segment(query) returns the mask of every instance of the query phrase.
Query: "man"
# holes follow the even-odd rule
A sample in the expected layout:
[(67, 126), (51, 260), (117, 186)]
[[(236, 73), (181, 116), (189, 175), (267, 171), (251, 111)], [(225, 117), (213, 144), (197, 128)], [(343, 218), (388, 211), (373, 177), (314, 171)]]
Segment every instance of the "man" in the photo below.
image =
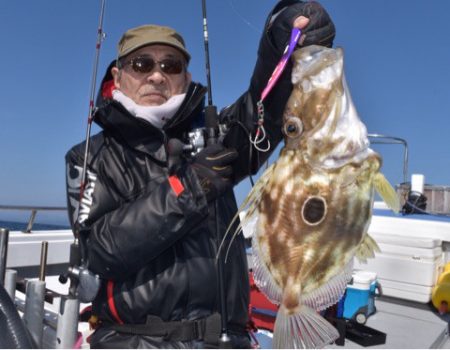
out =
[[(232, 186), (259, 168), (269, 155), (250, 148), (248, 133), (254, 133), (257, 119), (257, 102), (289, 39), (293, 25), (303, 29), (302, 45), (317, 44), (331, 46), (334, 36), (334, 26), (325, 10), (319, 4), (290, 0), (279, 1), (269, 17), (259, 46), (258, 58), (249, 88), (235, 103), (220, 113), (219, 120), (228, 127), (222, 144), (209, 145), (194, 157), (182, 152), (180, 143), (188, 144), (187, 133), (204, 123), (203, 109), (206, 89), (198, 83), (193, 83), (187, 69), (190, 58), (182, 37), (171, 28), (148, 25), (131, 29), (124, 34), (118, 45), (118, 58), (111, 63), (103, 80), (94, 120), (104, 131), (92, 137), (88, 157), (88, 182), (79, 205), (79, 179), (83, 162), (85, 143), (73, 147), (66, 156), (69, 212), (72, 225), (79, 225), (84, 260), (89, 269), (101, 277), (102, 286), (93, 303), (93, 312), (99, 319), (90, 347), (103, 348), (215, 347), (219, 345), (220, 313), (216, 257), (218, 243), (216, 227), (222, 237), (237, 209)], [(228, 331), (234, 348), (250, 347), (246, 327), (248, 321), (249, 285), (244, 240), (240, 235), (232, 244), (224, 272)], [(265, 103), (265, 127), (273, 150), (281, 138), (282, 111), (292, 88), (289, 65)]]

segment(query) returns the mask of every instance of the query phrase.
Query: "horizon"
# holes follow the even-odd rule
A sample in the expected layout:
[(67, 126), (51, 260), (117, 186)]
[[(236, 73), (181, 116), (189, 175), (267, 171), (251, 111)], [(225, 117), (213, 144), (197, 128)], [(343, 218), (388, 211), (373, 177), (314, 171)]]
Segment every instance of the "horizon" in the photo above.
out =
[[(3, 107), (0, 140), (2, 170), (0, 174), (0, 205), (66, 206), (64, 154), (85, 137), (91, 79), (95, 49), (100, 1), (82, 0), (76, 2), (16, 0), (0, 2), (1, 36), (5, 53), (0, 60), (4, 68), (1, 98)], [(409, 159), (407, 181), (414, 173), (425, 174), (425, 183), (438, 186), (450, 186), (450, 148), (448, 144), (450, 125), (450, 68), (450, 48), (448, 44), (450, 0), (430, 0), (425, 7), (422, 0), (384, 0), (376, 2), (321, 0), (333, 19), (337, 30), (334, 46), (344, 47), (346, 78), (356, 107), (369, 132), (402, 138), (409, 143)], [(265, 20), (275, 1), (262, 0), (207, 2), (213, 101), (220, 109), (233, 102), (247, 88), (256, 58), (258, 41)], [(138, 0), (128, 3), (106, 0), (104, 30), (106, 37), (102, 44), (96, 83), (102, 79), (105, 69), (115, 56), (117, 42), (125, 29), (145, 23), (160, 23), (174, 27), (182, 33), (192, 56), (190, 68), (194, 80), (206, 85), (201, 7), (182, 0), (167, 2)], [(403, 147), (396, 145), (371, 145), (383, 158), (383, 172), (394, 187), (403, 181)], [(245, 180), (234, 189), (240, 204), (250, 190), (250, 182)], [(0, 220), (30, 216), (10, 212), (0, 211)], [(280, 146), (272, 153), (271, 162), (277, 157)], [(91, 135), (101, 130), (95, 125)]]

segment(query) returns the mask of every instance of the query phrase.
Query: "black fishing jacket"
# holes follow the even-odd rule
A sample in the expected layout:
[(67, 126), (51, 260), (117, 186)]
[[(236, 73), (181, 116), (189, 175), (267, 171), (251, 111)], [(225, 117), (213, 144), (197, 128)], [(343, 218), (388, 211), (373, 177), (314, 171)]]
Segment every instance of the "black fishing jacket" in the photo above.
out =
[[(160, 131), (145, 120), (134, 117), (118, 102), (102, 97), (98, 99), (94, 121), (104, 130), (90, 139), (87, 180), (80, 204), (80, 181), (85, 149), (84, 142), (72, 148), (66, 155), (68, 208), (72, 227), (81, 220), (80, 238), (85, 261), (89, 269), (101, 277), (102, 286), (93, 303), (93, 313), (98, 316), (101, 323), (93, 338), (93, 347), (162, 347), (164, 339), (117, 333), (108, 327), (113, 324), (145, 324), (149, 316), (156, 316), (166, 322), (203, 319), (219, 311), (217, 268), (215, 260), (217, 251), (216, 222), (222, 237), (237, 209), (234, 194), (230, 191), (218, 199), (218, 213), (212, 203), (207, 203), (196, 175), (187, 161), (183, 161), (175, 176), (169, 173), (167, 141), (172, 138), (185, 139), (186, 133), (201, 124), (205, 90), (200, 84), (192, 83), (177, 114)], [(249, 88), (237, 101), (220, 113), (220, 121), (228, 127), (223, 143), (227, 147), (233, 147), (239, 151), (239, 157), (234, 164), (234, 180), (236, 184), (250, 173), (255, 173), (271, 153), (250, 152), (249, 132), (254, 134), (258, 117), (256, 104), (289, 39), (289, 31), (279, 32), (276, 39), (265, 32), (259, 45), (258, 57)], [(232, 333), (244, 332), (248, 319), (249, 287), (244, 238), (240, 234), (233, 242), (225, 268), (225, 278), (228, 318), (228, 324)], [(281, 129), (283, 108), (292, 89), (290, 80), (291, 68), (289, 64), (274, 89), (264, 102), (264, 125), (273, 150), (282, 138)], [(110, 65), (102, 83), (104, 87), (111, 83)], [(182, 345), (167, 340), (170, 348)]]

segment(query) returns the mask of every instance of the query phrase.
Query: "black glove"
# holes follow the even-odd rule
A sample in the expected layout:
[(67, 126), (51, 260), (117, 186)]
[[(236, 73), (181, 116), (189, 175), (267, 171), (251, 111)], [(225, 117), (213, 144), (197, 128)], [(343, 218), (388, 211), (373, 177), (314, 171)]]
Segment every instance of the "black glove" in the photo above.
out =
[(267, 25), (269, 33), (272, 43), (276, 46), (278, 50), (284, 50), (289, 41), (292, 28), (295, 19), (300, 16), (308, 17), (309, 21), (308, 25), (302, 31), (302, 37), (305, 36), (301, 46), (306, 46), (315, 44), (330, 47), (332, 46), (335, 35), (335, 27), (330, 17), (326, 11), (319, 3), (314, 1), (310, 2), (306, 2), (295, 0), (281, 0), (275, 7)]
[(233, 186), (232, 178), (233, 172), (231, 165), (232, 162), (237, 158), (238, 154), (236, 150), (231, 148), (226, 148), (220, 144), (209, 145), (195, 156), (192, 165), (192, 167), (199, 179), (202, 188), (208, 201), (212, 201), (221, 195), (227, 190)]

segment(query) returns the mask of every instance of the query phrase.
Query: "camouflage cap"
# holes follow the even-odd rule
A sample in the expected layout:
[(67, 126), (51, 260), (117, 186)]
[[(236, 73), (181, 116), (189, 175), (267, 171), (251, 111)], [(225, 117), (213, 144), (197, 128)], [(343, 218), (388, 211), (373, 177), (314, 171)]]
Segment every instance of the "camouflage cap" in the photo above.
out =
[(190, 55), (186, 49), (184, 40), (180, 34), (179, 34), (173, 29), (169, 27), (156, 25), (145, 25), (130, 29), (123, 35), (118, 44), (118, 58), (121, 58), (138, 49), (147, 45), (158, 44), (169, 45), (179, 50), (185, 57), (188, 63), (190, 59)]

